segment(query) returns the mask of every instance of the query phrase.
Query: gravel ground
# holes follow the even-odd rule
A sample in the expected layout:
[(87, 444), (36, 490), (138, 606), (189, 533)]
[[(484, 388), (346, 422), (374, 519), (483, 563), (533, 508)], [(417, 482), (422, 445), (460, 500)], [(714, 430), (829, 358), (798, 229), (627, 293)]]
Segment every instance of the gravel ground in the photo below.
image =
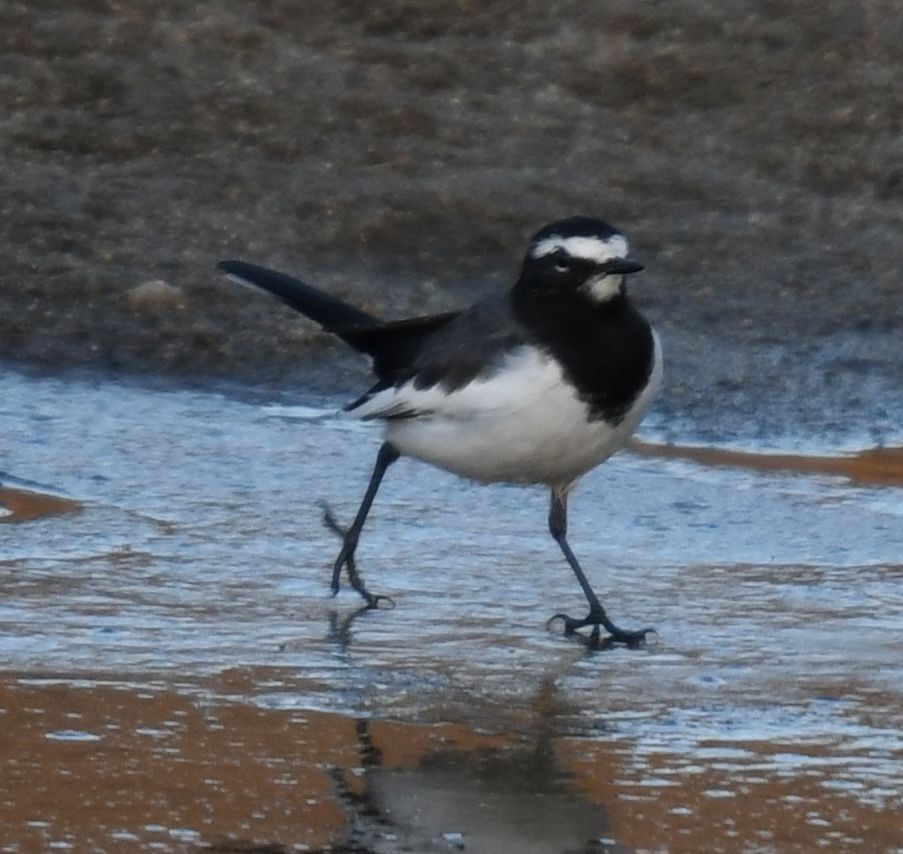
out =
[(899, 423), (903, 244), (903, 87), (903, 17), (895, 0), (722, 0), (479, 3), (349, 2), (113, 0), (11, 2), (0, 6), (0, 235), (6, 253), (0, 280), (0, 358), (31, 365), (167, 375), (181, 382), (231, 378), (268, 386), (350, 384), (362, 380), (360, 365), (280, 306), (222, 285), (213, 267), (221, 257), (241, 257), (294, 271), (387, 317), (448, 309), (513, 281), (529, 234), (549, 220), (574, 213), (600, 214), (626, 230), (648, 270), (634, 281), (635, 296), (661, 330), (668, 356), (667, 388), (657, 409), (663, 423), (694, 423), (698, 434), (724, 435), (728, 423), (761, 435), (860, 427), (880, 441)]

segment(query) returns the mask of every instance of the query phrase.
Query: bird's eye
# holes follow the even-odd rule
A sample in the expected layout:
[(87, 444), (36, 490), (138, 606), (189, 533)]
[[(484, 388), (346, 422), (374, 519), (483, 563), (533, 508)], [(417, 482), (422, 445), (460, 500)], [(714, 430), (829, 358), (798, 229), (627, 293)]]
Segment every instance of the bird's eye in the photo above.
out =
[(554, 269), (558, 272), (564, 272), (570, 269), (570, 257), (562, 250), (558, 250), (551, 256), (554, 264)]

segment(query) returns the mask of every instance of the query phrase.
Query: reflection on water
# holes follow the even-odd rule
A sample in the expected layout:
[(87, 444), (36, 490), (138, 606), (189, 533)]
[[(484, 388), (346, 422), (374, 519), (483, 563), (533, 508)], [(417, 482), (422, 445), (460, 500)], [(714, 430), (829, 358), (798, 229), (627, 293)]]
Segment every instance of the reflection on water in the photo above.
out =
[[(464, 723), (416, 723), (303, 709), (272, 709), (244, 701), (240, 694), (268, 680), (303, 690), (295, 675), (267, 669), (200, 683), (128, 682), (4, 677), (0, 682), (4, 766), (0, 826), (24, 851), (64, 847), (127, 850), (202, 844), (215, 850), (318, 850), (337, 844), (342, 850), (439, 852), (458, 847), (477, 852), (676, 850), (890, 850), (899, 838), (900, 746), (855, 744), (835, 745), (812, 729), (801, 743), (756, 736), (744, 741), (725, 741), (715, 733), (698, 746), (657, 741), (655, 719), (646, 719), (647, 738), (627, 739), (617, 731), (566, 735), (573, 712), (563, 690), (547, 683), (517, 707), (484, 705)], [(862, 754), (883, 754), (877, 765)]]
[[(3, 502), (9, 511), (0, 527), (0, 682), (0, 828), (18, 850), (46, 850), (54, 841), (88, 849), (251, 843), (295, 851), (343, 844), (372, 851), (485, 851), (680, 850), (887, 850), (902, 845), (897, 827), (903, 788), (902, 489), (818, 475), (704, 466), (685, 460), (622, 455), (587, 477), (572, 499), (571, 542), (620, 625), (656, 625), (660, 641), (644, 650), (597, 653), (543, 628), (551, 613), (580, 607), (580, 592), (545, 529), (546, 497), (541, 490), (473, 486), (410, 461), (392, 467), (362, 540), (359, 565), (372, 590), (392, 595), (398, 607), (353, 616), (361, 601), (351, 592), (328, 597), (328, 576), (337, 543), (321, 522), (322, 499), (350, 519), (369, 473), (379, 433), (327, 415), (317, 400), (299, 410), (220, 395), (5, 376), (0, 379)], [(12, 477), (53, 485), (46, 491)]]

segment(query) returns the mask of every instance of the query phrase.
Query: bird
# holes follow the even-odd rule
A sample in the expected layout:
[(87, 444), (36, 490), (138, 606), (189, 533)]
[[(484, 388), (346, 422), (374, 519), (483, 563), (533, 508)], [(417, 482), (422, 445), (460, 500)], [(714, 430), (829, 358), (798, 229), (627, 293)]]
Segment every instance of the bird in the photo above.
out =
[(603, 220), (581, 214), (542, 226), (530, 239), (519, 275), (511, 289), (489, 295), (463, 310), (397, 320), (380, 319), (294, 277), (238, 259), (219, 262), (219, 268), (230, 280), (266, 291), (370, 358), (376, 383), (344, 408), (353, 418), (381, 422), (385, 433), (363, 498), (351, 526), (341, 529), (327, 510), (327, 522), (343, 539), (333, 567), (331, 591), (338, 593), (343, 570), (369, 610), (389, 598), (370, 593), (357, 570), (355, 556), (364, 524), (388, 468), (402, 456), (419, 460), (477, 482), (537, 485), (549, 489), (548, 529), (577, 580), (590, 608), (584, 618), (557, 613), (547, 621), (561, 620), (568, 636), (587, 626), (597, 641), (605, 629), (607, 643), (639, 647), (654, 629), (623, 630), (610, 619), (567, 540), (568, 497), (580, 479), (625, 445), (648, 409), (662, 380), (662, 348), (656, 331), (628, 298), (627, 279), (645, 268), (630, 256), (627, 236)]

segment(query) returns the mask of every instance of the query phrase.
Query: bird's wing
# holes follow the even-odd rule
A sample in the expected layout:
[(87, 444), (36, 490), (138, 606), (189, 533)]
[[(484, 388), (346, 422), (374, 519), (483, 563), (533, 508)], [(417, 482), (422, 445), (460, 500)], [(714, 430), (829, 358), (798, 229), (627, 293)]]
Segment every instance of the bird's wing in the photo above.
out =
[(469, 408), (474, 397), (460, 394), (461, 390), (473, 382), (490, 378), (498, 371), (509, 354), (526, 343), (525, 332), (512, 316), (507, 294), (480, 301), (469, 309), (447, 319), (430, 334), (419, 340), (416, 352), (404, 369), (384, 379), (345, 409), (363, 419), (394, 419), (418, 417), (443, 411), (451, 415), (461, 406)]
[(373, 372), (383, 381), (392, 382), (409, 372), (425, 344), (434, 333), (446, 326), (458, 316), (458, 311), (394, 321), (382, 322), (365, 325), (330, 329), (357, 350), (371, 356)]

